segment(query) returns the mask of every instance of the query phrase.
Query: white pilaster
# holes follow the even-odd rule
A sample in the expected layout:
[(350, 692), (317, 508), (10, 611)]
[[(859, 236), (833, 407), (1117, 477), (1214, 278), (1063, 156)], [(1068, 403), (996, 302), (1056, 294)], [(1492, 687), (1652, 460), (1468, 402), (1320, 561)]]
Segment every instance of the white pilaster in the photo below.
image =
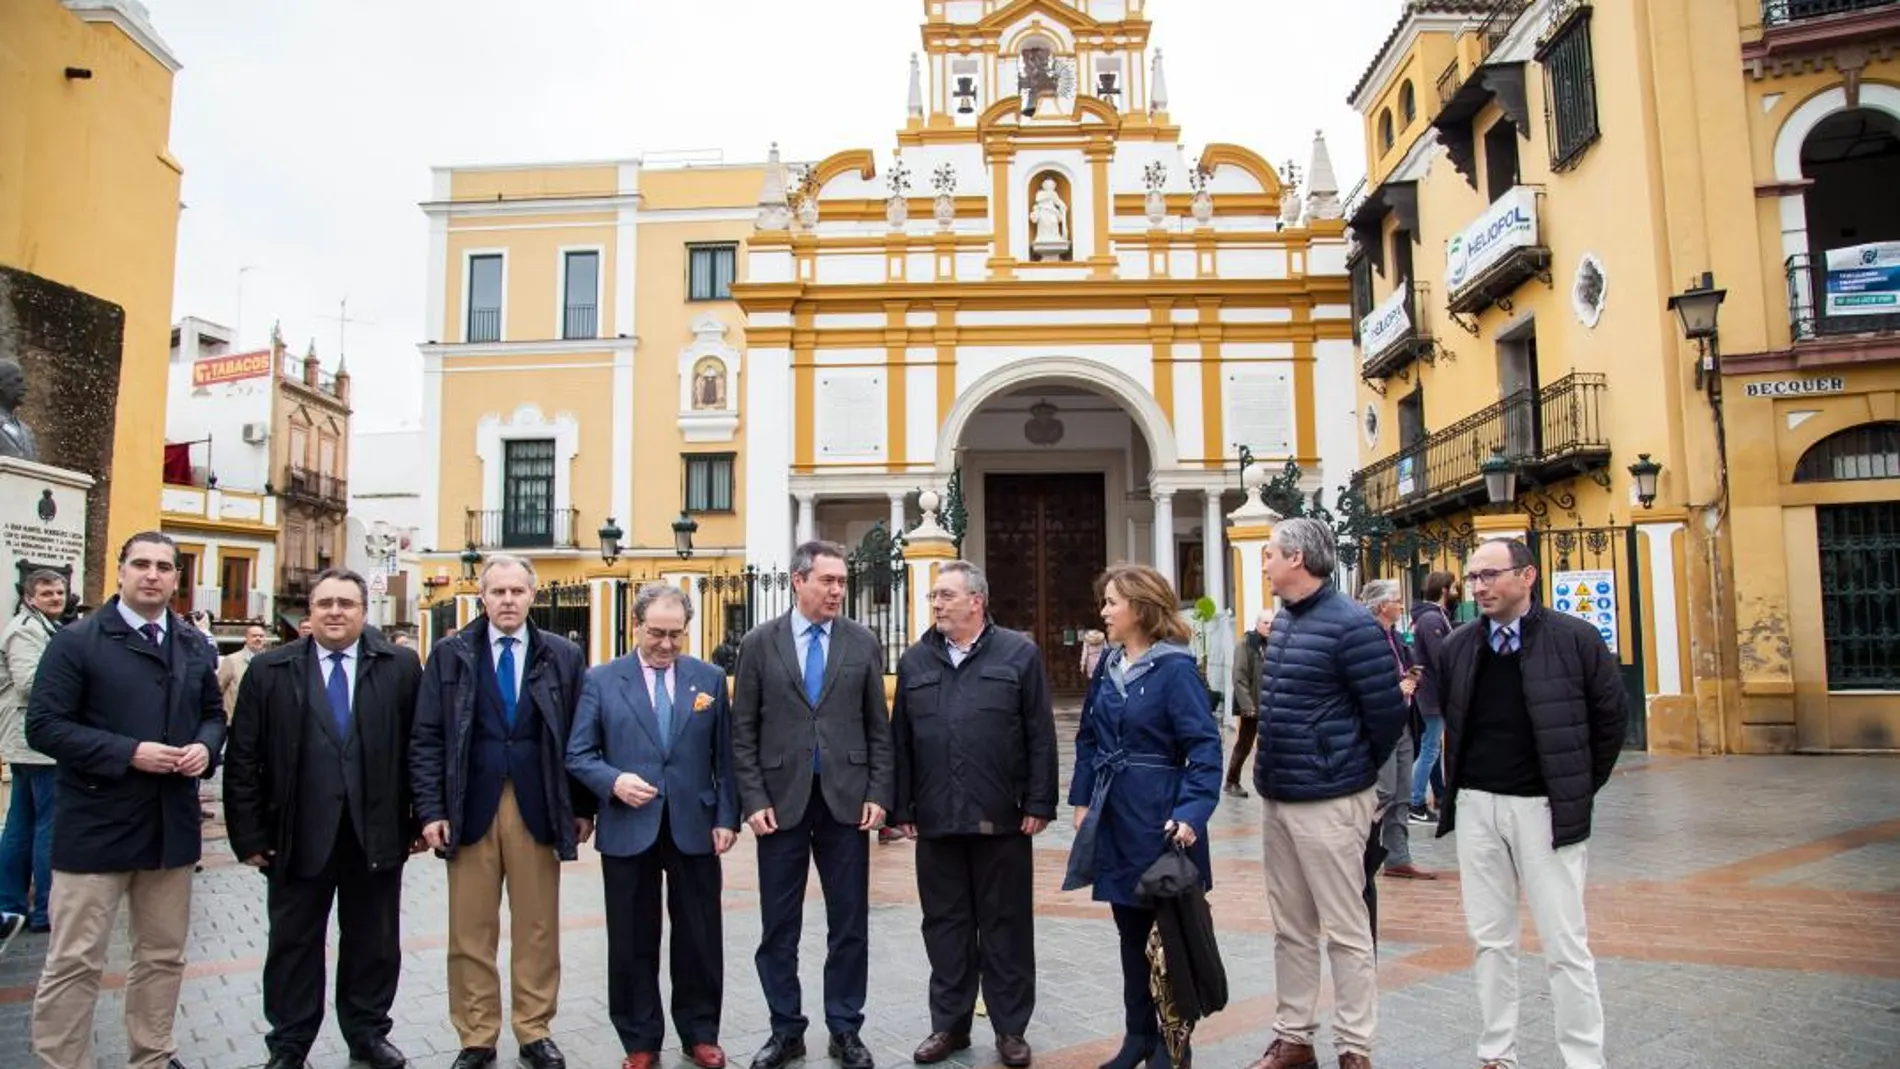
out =
[(747, 563), (761, 567), (781, 567), (786, 563), (795, 544), (790, 504), (790, 469), (785, 459), (794, 455), (793, 411), (787, 400), (795, 396), (788, 349), (754, 349), (747, 354), (751, 373), (742, 380), (748, 400), (744, 410), (747, 422), (745, 539)]
[(1221, 510), (1221, 491), (1214, 489), (1204, 491), (1205, 502), (1203, 522), (1203, 570), (1206, 593), (1214, 602), (1217, 608), (1226, 608), (1228, 604), (1225, 588), (1225, 572), (1226, 554), (1223, 517)]
[(588, 652), (590, 665), (604, 664), (617, 655), (614, 646), (614, 586), (615, 580), (598, 578), (588, 580), (589, 592), (589, 635)]
[(894, 491), (889, 493), (891, 511), (888, 530), (893, 538), (905, 532), (905, 492)]
[[(1678, 598), (1676, 582), (1674, 534), (1685, 527), (1680, 521), (1636, 525), (1646, 549), (1642, 563), (1644, 585), (1652, 611), (1656, 655), (1654, 676), (1649, 682), (1650, 693), (1656, 695), (1681, 695), (1685, 684), (1681, 654), (1681, 623), (1677, 615)], [(1631, 605), (1630, 612), (1640, 614), (1642, 605)]]
[(797, 506), (797, 515), (794, 540), (797, 545), (810, 541), (814, 538), (815, 520), (815, 502), (816, 494), (811, 492), (796, 494)]
[(1154, 509), (1153, 534), (1153, 565), (1172, 586), (1175, 576), (1173, 490), (1168, 488), (1158, 488), (1153, 491)]
[(610, 455), (610, 499), (613, 519), (631, 529), (633, 522), (633, 506), (632, 501), (635, 424), (634, 389), (634, 343), (616, 344), (613, 355), (612, 386), (612, 449)]

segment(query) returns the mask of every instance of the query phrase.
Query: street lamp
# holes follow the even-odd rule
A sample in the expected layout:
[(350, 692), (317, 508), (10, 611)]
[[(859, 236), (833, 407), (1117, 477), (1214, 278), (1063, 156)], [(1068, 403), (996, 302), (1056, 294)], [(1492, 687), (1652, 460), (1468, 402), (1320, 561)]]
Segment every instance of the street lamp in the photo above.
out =
[(1679, 294), (1668, 298), (1668, 307), (1677, 314), (1684, 337), (1701, 344), (1701, 358), (1697, 368), (1696, 384), (1698, 388), (1712, 387), (1719, 358), (1718, 343), (1718, 324), (1719, 308), (1727, 291), (1714, 288), (1712, 273), (1704, 272), (1698, 282)]
[(693, 537), (699, 525), (683, 508), (678, 518), (671, 525), (675, 538), (675, 549), (681, 559), (690, 559), (694, 552)]
[(1510, 503), (1515, 499), (1517, 474), (1515, 465), (1505, 457), (1502, 446), (1494, 446), (1492, 453), (1480, 466), (1489, 503), (1500, 505)]
[(1638, 500), (1644, 509), (1650, 509), (1657, 495), (1659, 473), (1662, 469), (1662, 464), (1652, 460), (1649, 453), (1640, 453), (1637, 461), (1628, 466), (1628, 470), (1634, 481)]
[(604, 563), (609, 567), (615, 565), (620, 554), (620, 541), (624, 533), (615, 523), (613, 517), (608, 517), (605, 523), (597, 532), (600, 545), (600, 553)]
[(476, 581), (478, 576), (478, 569), (483, 559), (472, 541), (467, 543), (466, 547), (459, 557), (462, 567), (462, 576), (465, 581), (472, 582)]

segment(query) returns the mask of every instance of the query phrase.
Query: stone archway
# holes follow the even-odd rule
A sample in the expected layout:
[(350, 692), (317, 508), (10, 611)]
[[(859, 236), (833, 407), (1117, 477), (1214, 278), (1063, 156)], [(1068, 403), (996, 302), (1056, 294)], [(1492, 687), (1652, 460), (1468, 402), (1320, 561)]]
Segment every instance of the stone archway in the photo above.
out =
[(1171, 472), (1178, 466), (1178, 453), (1171, 424), (1150, 392), (1130, 375), (1105, 363), (1070, 357), (1044, 357), (1015, 362), (984, 375), (959, 392), (939, 431), (935, 460), (936, 473), (945, 479), (956, 466), (956, 455), (970, 420), (992, 399), (1021, 389), (1046, 383), (1082, 387), (1116, 401), (1126, 411), (1145, 438), (1156, 474)]

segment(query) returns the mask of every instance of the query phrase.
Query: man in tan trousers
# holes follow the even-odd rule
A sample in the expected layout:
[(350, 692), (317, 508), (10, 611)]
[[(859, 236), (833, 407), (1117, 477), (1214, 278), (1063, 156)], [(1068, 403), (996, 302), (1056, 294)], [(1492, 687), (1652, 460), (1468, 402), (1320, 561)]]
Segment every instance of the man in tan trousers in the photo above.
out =
[(463, 1045), (452, 1069), (483, 1069), (494, 1064), (502, 1020), (497, 959), (502, 893), (508, 893), (511, 927), (512, 1022), (521, 1060), (534, 1069), (564, 1069), (566, 1061), (551, 1036), (560, 982), (559, 862), (574, 859), (577, 845), (592, 835), (593, 792), (570, 785), (564, 759), (586, 663), (579, 646), (528, 621), (537, 585), (530, 561), (497, 553), (488, 559), (479, 581), (484, 615), (436, 645), (427, 661), (414, 724), (410, 757), (415, 809), (427, 844), (448, 859), (449, 911), (448, 990), (451, 1019)]

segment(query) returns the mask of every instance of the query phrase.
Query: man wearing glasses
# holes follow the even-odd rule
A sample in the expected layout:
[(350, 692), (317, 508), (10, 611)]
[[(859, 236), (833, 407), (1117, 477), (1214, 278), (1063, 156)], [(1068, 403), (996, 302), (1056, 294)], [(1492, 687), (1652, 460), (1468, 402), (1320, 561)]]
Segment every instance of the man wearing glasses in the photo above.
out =
[(1483, 617), (1459, 628), (1445, 642), (1441, 657), (1447, 791), (1437, 834), (1455, 831), (1463, 907), (1476, 952), (1475, 969), (1483, 1028), (1476, 1050), (1485, 1069), (1512, 1069), (1517, 1065), (1519, 889), (1527, 901), (1548, 963), (1557, 1040), (1566, 1069), (1602, 1069), (1605, 1022), (1584, 920), (1584, 885), (1594, 794), (1607, 783), (1623, 742), (1628, 710), (1616, 659), (1591, 624), (1533, 603), (1539, 573), (1527, 545), (1514, 539), (1494, 539), (1481, 544), (1468, 560), (1465, 581)]
[(718, 1042), (723, 998), (722, 857), (738, 838), (738, 795), (731, 771), (731, 735), (725, 672), (680, 651), (694, 615), (691, 603), (681, 588), (655, 583), (637, 592), (634, 607), (639, 650), (588, 671), (567, 752), (567, 765), (574, 778), (599, 800), (598, 849), (601, 856), (609, 957), (609, 1016), (626, 1053), (622, 1069), (654, 1069), (667, 1030), (659, 983), (662, 883), (672, 924), (671, 952), (672, 1017), (684, 1050), (699, 1069), (725, 1069), (726, 1057)]
[(128, 902), (133, 956), (123, 992), (128, 1064), (135, 1069), (177, 1068), (173, 1029), (184, 965), (194, 866), (202, 854), (197, 782), (211, 771), (223, 745), (226, 727), (210, 641), (169, 607), (179, 582), (175, 543), (159, 532), (133, 534), (119, 552), (119, 593), (82, 621), (52, 636), (37, 669), (26, 718), (26, 744), (58, 763), (50, 906), (52, 933), (33, 1008), (32, 1048), (42, 1066), (92, 1066), (93, 1013), (120, 903)]
[(559, 868), (592, 833), (593, 795), (570, 784), (564, 761), (574, 711), (579, 699), (585, 656), (575, 643), (535, 625), (527, 618), (537, 590), (533, 566), (525, 557), (491, 554), (479, 578), (483, 615), (435, 646), (426, 664), (409, 756), (416, 811), (426, 844), (448, 860), (449, 938), (447, 967), (449, 1015), (462, 1045), (452, 1069), (481, 1069), (494, 1063), (502, 1022), (497, 956), (502, 893), (507, 892), (510, 916), (511, 1019), (521, 1061), (534, 1069), (564, 1069), (566, 1060), (550, 1035), (560, 986)]

